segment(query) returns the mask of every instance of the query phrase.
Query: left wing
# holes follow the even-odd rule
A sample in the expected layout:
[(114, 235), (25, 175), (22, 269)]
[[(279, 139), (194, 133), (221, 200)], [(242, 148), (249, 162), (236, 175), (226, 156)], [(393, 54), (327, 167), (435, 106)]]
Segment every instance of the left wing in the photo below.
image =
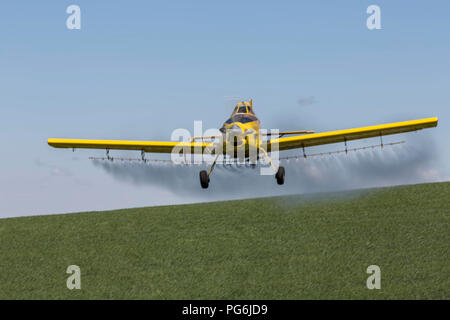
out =
[(74, 139), (48, 139), (48, 144), (53, 147), (58, 148), (71, 148), (76, 149), (80, 148), (97, 149), (120, 150), (136, 150), (151, 153), (171, 153), (174, 147), (181, 148), (186, 151), (191, 153), (195, 153), (208, 147), (212, 147), (214, 145), (209, 142), (187, 142), (165, 141), (141, 141), (107, 140), (96, 140)]
[(385, 124), (351, 129), (326, 132), (274, 139), (271, 139), (267, 146), (269, 153), (274, 144), (278, 143), (278, 151), (308, 147), (333, 143), (344, 142), (352, 140), (369, 138), (395, 134), (419, 130), (426, 128), (436, 127), (439, 119), (435, 117), (431, 118)]

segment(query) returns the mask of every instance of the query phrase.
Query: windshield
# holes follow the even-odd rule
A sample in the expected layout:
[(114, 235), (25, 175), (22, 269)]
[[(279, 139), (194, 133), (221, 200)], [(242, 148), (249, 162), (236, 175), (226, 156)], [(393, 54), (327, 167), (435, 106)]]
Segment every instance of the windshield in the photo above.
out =
[(247, 113), (247, 109), (246, 106), (243, 106), (239, 107), (239, 108), (237, 112), (238, 113)]
[(256, 121), (258, 120), (256, 116), (249, 114), (241, 115), (243, 114), (238, 114), (229, 118), (224, 124), (224, 125), (228, 125), (234, 122), (246, 123)]
[(248, 114), (246, 115), (237, 115), (231, 118), (232, 121), (235, 122), (246, 123), (250, 122), (257, 121), (257, 120), (256, 116)]

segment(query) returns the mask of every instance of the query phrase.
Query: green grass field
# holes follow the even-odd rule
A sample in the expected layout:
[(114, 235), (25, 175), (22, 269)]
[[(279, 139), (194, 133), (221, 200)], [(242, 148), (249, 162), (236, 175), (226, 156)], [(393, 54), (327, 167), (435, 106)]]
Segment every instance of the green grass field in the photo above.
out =
[[(0, 299), (112, 299), (420, 299), (450, 299), (450, 183), (435, 183), (308, 196), (292, 196), (186, 205), (153, 207), (111, 211), (0, 219)], [(370, 290), (366, 288), (367, 267), (374, 264), (381, 268), (381, 290)], [(81, 269), (81, 290), (69, 290), (66, 286), (68, 265), (78, 265)]]

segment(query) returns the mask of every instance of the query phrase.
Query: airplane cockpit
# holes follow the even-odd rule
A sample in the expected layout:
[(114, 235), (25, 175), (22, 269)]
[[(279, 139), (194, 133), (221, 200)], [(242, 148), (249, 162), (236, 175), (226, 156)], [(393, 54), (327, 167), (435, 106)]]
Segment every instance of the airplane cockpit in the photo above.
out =
[(254, 115), (252, 103), (252, 100), (248, 101), (250, 102), (240, 102), (238, 103), (233, 111), (232, 116), (236, 114), (250, 114)]
[(242, 114), (253, 113), (252, 108), (248, 106), (244, 106), (246, 105), (242, 106), (236, 106), (233, 112), (233, 114), (239, 114), (237, 113)]
[(258, 121), (258, 119), (254, 113), (253, 109), (252, 100), (247, 101), (249, 102), (243, 101), (244, 102), (239, 102), (234, 109), (231, 116), (224, 124), (220, 131), (224, 132), (229, 125), (235, 122), (246, 123), (257, 121)]

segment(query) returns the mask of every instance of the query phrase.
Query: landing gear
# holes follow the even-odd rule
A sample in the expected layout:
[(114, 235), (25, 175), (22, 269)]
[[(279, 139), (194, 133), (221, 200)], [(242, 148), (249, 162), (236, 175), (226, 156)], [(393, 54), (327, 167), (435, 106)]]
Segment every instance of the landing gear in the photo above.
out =
[(278, 169), (277, 173), (276, 173), (275, 177), (277, 181), (278, 185), (282, 185), (284, 184), (285, 174), (285, 168), (281, 166)]
[(200, 171), (200, 183), (202, 188), (204, 189), (208, 188), (209, 183), (210, 181), (209, 176), (212, 172), (219, 156), (220, 155), (217, 155), (208, 172), (205, 170)]
[(278, 171), (272, 162), (265, 149), (264, 148), (260, 148), (260, 149), (271, 164), (273, 170), (276, 171), (275, 177), (279, 186), (284, 184), (285, 175), (285, 171), (284, 167), (280, 166), (278, 167)]
[(208, 188), (209, 182), (210, 180), (207, 171), (203, 170), (201, 171), (200, 172), (200, 181), (201, 187), (205, 189)]

